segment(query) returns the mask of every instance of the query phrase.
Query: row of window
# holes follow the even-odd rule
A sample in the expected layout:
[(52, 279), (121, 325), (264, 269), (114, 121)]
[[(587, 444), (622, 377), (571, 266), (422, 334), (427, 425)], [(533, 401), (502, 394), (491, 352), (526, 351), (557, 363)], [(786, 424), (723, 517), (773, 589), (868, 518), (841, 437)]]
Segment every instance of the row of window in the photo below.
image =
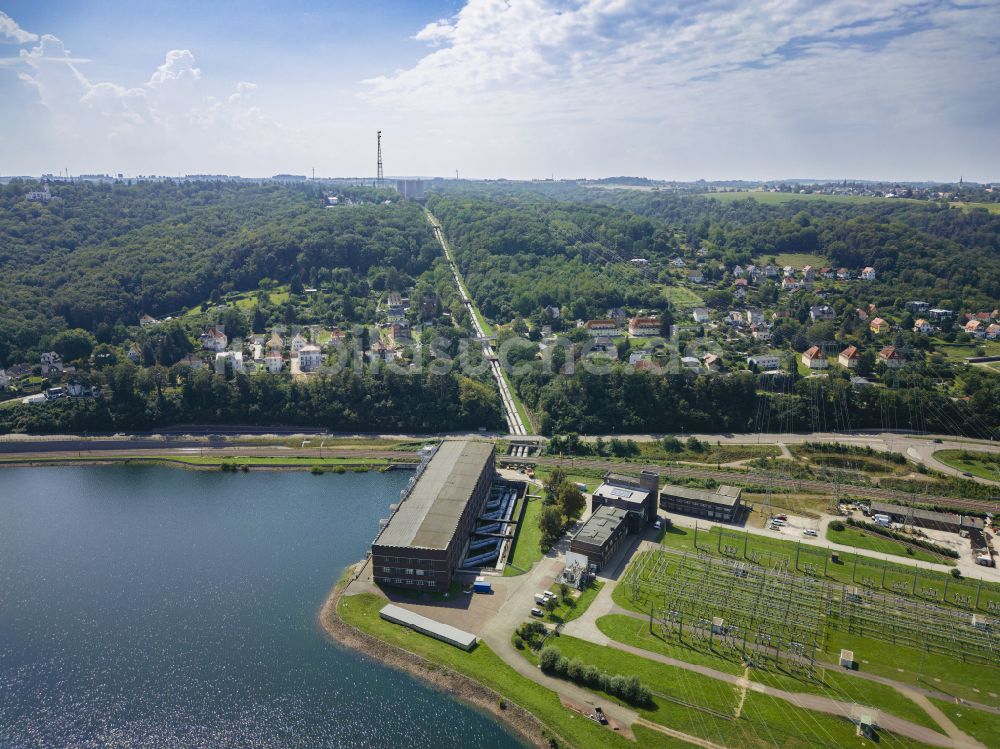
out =
[(379, 557), (379, 562), (386, 565), (405, 566), (414, 568), (431, 569), (444, 569), (446, 565), (445, 561), (421, 558), (397, 557), (387, 557)]
[(382, 567), (381, 569), (382, 573), (387, 575), (392, 574), (404, 574), (410, 576), (432, 576), (435, 572), (432, 570), (426, 570), (410, 568), (404, 568)]

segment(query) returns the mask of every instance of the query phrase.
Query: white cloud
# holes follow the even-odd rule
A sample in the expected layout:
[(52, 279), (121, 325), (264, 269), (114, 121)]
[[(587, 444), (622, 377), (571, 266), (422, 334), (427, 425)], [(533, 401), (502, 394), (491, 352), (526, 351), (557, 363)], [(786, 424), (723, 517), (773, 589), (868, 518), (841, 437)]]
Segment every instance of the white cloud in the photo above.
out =
[(11, 41), (17, 44), (24, 44), (36, 41), (39, 39), (38, 35), (27, 31), (20, 27), (18, 23), (8, 15), (0, 10), (0, 42), (5, 41)]
[(194, 57), (190, 50), (172, 50), (167, 52), (165, 62), (157, 68), (146, 85), (153, 88), (176, 81), (198, 81), (201, 77), (201, 69), (194, 67)]
[[(827, 176), (831, 173), (873, 176), (942, 176), (941, 165), (962, 163), (973, 152), (995, 152), (986, 141), (963, 141), (960, 118), (997, 122), (1000, 60), (992, 32), (1000, 26), (1000, 6), (958, 6), (942, 0), (873, 0), (866, 2), (719, 0), (697, 3), (630, 0), (471, 0), (452, 18), (427, 25), (414, 37), (435, 47), (412, 67), (366, 81), (365, 99), (388, 110), (409, 112), (412, 120), (464, 135), (429, 155), (474, 164), (479, 175), (538, 176), (553, 170), (565, 175), (634, 173), (667, 176)], [(995, 155), (988, 167), (1000, 172)], [(937, 140), (933, 156), (925, 144)]]

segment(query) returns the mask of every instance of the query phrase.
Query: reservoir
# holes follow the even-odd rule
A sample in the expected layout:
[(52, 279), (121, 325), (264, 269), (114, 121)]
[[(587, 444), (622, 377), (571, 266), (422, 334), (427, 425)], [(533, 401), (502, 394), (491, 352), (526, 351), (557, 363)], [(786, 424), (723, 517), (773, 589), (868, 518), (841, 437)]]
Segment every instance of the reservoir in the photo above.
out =
[(344, 567), (364, 556), (379, 524), (410, 475), (404, 472), (312, 476), (303, 472), (195, 472), (162, 467), (83, 466), (0, 469), (0, 746), (7, 748), (60, 747), (244, 747), (261, 749), (297, 747), (507, 747), (521, 744), (494, 720), (395, 671), (329, 642), (318, 623), (317, 613)]

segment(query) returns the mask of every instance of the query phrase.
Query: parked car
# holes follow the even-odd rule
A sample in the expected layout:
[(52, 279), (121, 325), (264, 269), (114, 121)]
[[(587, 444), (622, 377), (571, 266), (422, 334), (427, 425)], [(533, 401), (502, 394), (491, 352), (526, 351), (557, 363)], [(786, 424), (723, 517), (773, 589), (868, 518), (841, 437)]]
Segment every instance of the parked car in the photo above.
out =
[(969, 472), (965, 471), (967, 472), (962, 472), (962, 476), (970, 478), (974, 477), (973, 476), (973, 474)]
[(537, 617), (543, 617), (544, 613), (542, 609), (536, 608), (532, 608), (531, 611), (531, 615)]
[(787, 521), (787, 519), (788, 519), (786, 514), (780, 514), (775, 516), (777, 520), (783, 521)]
[(806, 529), (802, 532), (807, 536), (816, 537), (818, 536), (818, 532), (816, 530), (812, 529)]
[(943, 442), (943, 440), (939, 438), (934, 438), (933, 441), (933, 443), (938, 444), (942, 444)]

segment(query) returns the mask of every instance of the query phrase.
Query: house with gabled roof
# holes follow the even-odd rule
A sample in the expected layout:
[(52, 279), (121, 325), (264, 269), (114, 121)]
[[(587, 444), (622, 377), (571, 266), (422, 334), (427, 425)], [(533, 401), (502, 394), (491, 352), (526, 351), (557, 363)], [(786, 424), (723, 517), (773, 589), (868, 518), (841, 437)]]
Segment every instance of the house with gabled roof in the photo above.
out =
[(880, 317), (872, 319), (869, 326), (872, 333), (876, 334), (880, 334), (888, 332), (891, 330), (891, 326), (887, 321)]
[(838, 362), (840, 365), (850, 369), (856, 368), (860, 360), (861, 353), (857, 347), (850, 345), (838, 354)]
[(828, 367), (829, 363), (822, 351), (818, 346), (812, 346), (802, 353), (801, 358), (803, 365), (810, 369), (823, 369)]
[(878, 352), (878, 361), (882, 363), (889, 368), (899, 368), (905, 365), (906, 361), (902, 353), (894, 346), (887, 346)]

